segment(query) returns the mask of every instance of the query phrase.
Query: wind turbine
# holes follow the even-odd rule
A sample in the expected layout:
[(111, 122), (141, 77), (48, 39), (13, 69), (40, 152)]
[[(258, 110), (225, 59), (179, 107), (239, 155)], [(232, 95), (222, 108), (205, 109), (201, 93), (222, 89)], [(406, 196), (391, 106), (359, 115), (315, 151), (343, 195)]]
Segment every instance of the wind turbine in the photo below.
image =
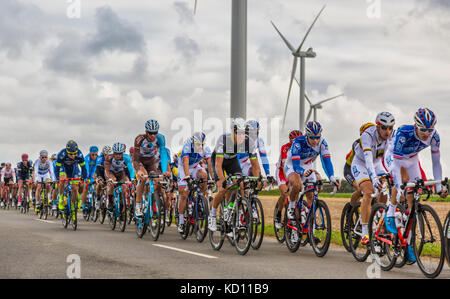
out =
[(196, 14), (197, 4), (197, 0), (195, 0), (194, 9), (194, 16)]
[(300, 103), (299, 111), (300, 109), (299, 126), (301, 131), (304, 131), (305, 119), (305, 58), (315, 58), (316, 54), (311, 47), (305, 52), (301, 51), (302, 47), (312, 28), (323, 11), (327, 5), (324, 5), (320, 11), (307, 31), (301, 43), (298, 48), (294, 48), (289, 42), (281, 33), (278, 29), (273, 22), (271, 22), (273, 26), (287, 46), (291, 52), (294, 57), (292, 70), (287, 99), (285, 108), (284, 113), (282, 129), (284, 129), (285, 122), (289, 99), (293, 81), (295, 77), (295, 73), (297, 68), (298, 60), (300, 58)]
[[(310, 119), (312, 113), (314, 113), (313, 121), (317, 121), (317, 110), (323, 108), (322, 104), (324, 104), (324, 103), (332, 100), (339, 97), (344, 96), (344, 94), (343, 93), (339, 95), (323, 100), (315, 104), (312, 104), (312, 103), (305, 92), (305, 97), (308, 102), (310, 106), (310, 109), (305, 122), (307, 123)], [(295, 78), (296, 81), (300, 88), (300, 84), (299, 81)]]

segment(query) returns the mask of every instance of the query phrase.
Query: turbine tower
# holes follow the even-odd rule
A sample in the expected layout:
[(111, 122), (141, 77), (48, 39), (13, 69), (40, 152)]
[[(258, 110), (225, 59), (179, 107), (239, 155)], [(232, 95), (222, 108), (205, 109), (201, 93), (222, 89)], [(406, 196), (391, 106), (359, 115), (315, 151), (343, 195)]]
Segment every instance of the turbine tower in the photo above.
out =
[(291, 88), (295, 75), (297, 69), (298, 59), (300, 59), (300, 88), (299, 123), (299, 127), (301, 131), (304, 131), (305, 121), (305, 58), (315, 58), (316, 54), (311, 47), (305, 52), (301, 50), (312, 28), (323, 11), (327, 5), (324, 5), (320, 11), (307, 31), (303, 39), (298, 48), (294, 48), (289, 42), (281, 33), (278, 29), (273, 22), (271, 22), (273, 26), (287, 46), (291, 52), (294, 57), (292, 70), (287, 99), (285, 108), (284, 113), (282, 129), (284, 129)]

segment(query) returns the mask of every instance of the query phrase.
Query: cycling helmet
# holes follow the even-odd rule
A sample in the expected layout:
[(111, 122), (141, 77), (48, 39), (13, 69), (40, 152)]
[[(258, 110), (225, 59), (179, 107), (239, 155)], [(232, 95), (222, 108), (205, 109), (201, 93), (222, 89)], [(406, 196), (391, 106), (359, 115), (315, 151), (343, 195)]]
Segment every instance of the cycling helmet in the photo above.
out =
[(112, 150), (110, 146), (108, 145), (107, 145), (103, 147), (102, 152), (103, 156), (105, 156), (109, 154), (112, 154)]
[(118, 142), (113, 145), (112, 150), (115, 153), (123, 153), (125, 152), (125, 148), (124, 144), (122, 144)]
[(395, 122), (395, 118), (394, 117), (391, 113), (387, 112), (382, 112), (378, 114), (376, 118), (376, 124), (379, 125), (390, 126), (394, 126)]
[(231, 128), (233, 132), (237, 132), (235, 131), (240, 130), (242, 131), (246, 129), (246, 125), (245, 121), (241, 118), (234, 118), (236, 119), (232, 119)]
[(319, 122), (315, 121), (311, 121), (307, 123), (305, 128), (305, 132), (307, 136), (320, 136), (322, 132), (322, 127)]
[(158, 132), (159, 130), (159, 125), (158, 121), (154, 120), (148, 120), (145, 125), (145, 130), (151, 132)]
[(259, 123), (257, 121), (253, 120), (250, 120), (246, 122), (246, 129), (250, 131), (256, 130), (258, 133), (259, 129)]
[(289, 138), (290, 140), (294, 140), (296, 138), (300, 136), (302, 136), (302, 134), (300, 130), (294, 130), (289, 133)]
[(419, 108), (414, 117), (415, 123), (418, 126), (416, 127), (428, 129), (434, 128), (435, 125), (437, 120), (435, 115), (430, 109), (426, 108)]
[(8, 162), (4, 165), (7, 167), (11, 167), (12, 164), (9, 162)]
[(56, 160), (57, 158), (57, 154), (52, 154), (51, 159), (52, 160)]
[(22, 153), (21, 159), (23, 160), (27, 160), (28, 158), (28, 154), (24, 153), (23, 155)]
[(90, 153), (98, 153), (98, 149), (99, 150), (97, 146), (91, 146), (89, 150)]
[(201, 132), (195, 132), (191, 138), (191, 142), (194, 143), (201, 143), (203, 145), (205, 141), (206, 137), (205, 133)]
[(129, 153), (132, 154), (134, 153), (134, 147), (130, 147), (129, 149)]
[(39, 154), (41, 156), (48, 156), (48, 152), (45, 150), (41, 150)]
[(78, 151), (78, 146), (76, 142), (72, 140), (71, 140), (67, 143), (66, 148), (66, 150), (68, 154), (76, 154)]

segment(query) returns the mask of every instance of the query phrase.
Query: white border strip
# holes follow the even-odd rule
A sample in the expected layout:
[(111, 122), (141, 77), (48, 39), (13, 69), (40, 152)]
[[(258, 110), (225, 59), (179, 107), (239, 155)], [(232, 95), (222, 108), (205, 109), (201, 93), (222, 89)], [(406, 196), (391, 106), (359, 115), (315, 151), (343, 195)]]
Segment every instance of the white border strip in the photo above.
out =
[(181, 249), (168, 246), (159, 244), (151, 244), (158, 247), (160, 247), (170, 249), (172, 250), (181, 252), (190, 254), (195, 255), (202, 257), (213, 259), (215, 259), (218, 257), (203, 254), (194, 252)]

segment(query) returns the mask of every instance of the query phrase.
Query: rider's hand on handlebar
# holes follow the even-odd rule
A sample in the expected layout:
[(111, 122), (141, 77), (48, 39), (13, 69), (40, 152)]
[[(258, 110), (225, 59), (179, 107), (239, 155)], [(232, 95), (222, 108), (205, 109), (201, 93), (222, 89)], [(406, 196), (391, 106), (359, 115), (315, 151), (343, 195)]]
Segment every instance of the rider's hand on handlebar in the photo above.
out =
[(309, 169), (304, 172), (304, 176), (306, 177), (310, 176), (313, 172), (313, 170), (311, 169)]

